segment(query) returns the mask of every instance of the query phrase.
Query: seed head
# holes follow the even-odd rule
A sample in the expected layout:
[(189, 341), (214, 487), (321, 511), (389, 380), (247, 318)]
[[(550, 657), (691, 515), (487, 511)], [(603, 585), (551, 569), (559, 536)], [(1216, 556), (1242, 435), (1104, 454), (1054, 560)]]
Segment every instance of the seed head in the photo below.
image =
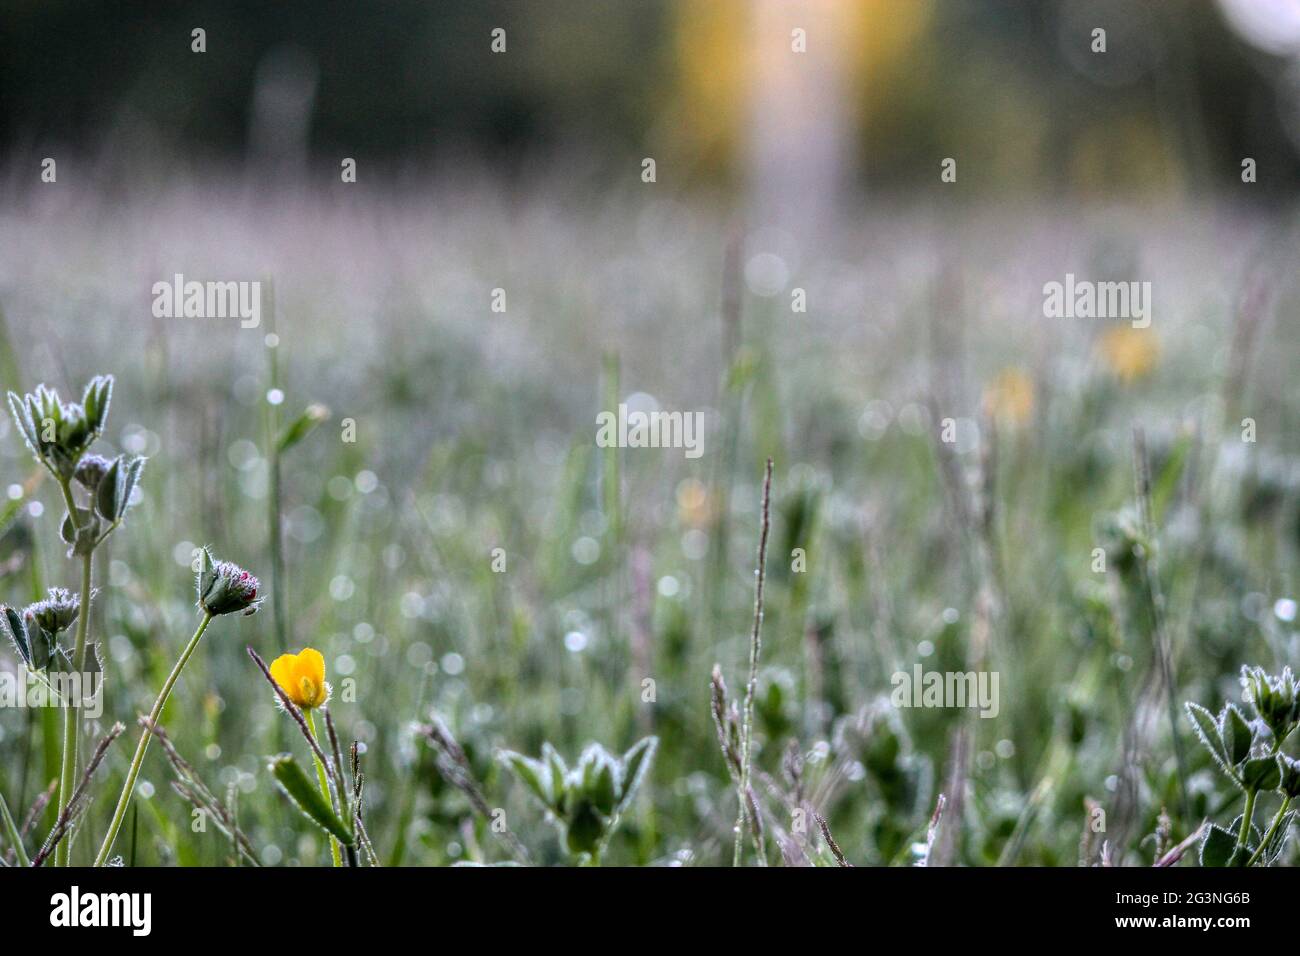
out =
[(260, 586), (258, 579), (246, 570), (228, 561), (214, 561), (208, 549), (204, 547), (200, 555), (196, 586), (199, 607), (212, 616), (238, 612), (248, 615), (255, 613), (262, 601), (257, 597)]

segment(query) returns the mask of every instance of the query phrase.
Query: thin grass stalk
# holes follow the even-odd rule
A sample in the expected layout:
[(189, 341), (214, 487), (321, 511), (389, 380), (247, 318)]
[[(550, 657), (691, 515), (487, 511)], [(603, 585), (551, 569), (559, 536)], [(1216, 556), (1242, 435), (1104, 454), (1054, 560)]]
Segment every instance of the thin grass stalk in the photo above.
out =
[(1179, 709), (1171, 659), (1171, 651), (1165, 621), (1164, 604), (1154, 552), (1155, 530), (1151, 493), (1150, 469), (1144, 433), (1140, 426), (1135, 426), (1133, 432), (1136, 492), (1143, 537), (1141, 565), (1151, 610), (1157, 657), (1165, 690), (1168, 715), (1178, 778), (1182, 815), (1185, 825), (1190, 823), (1190, 803), (1187, 784), (1187, 764), (1179, 728)]
[(33, 829), (40, 817), (56, 796), (59, 783), (58, 779), (54, 779), (46, 790), (38, 796), (29, 810), (19, 830), (21, 836), (25, 836)]
[[(278, 406), (267, 400), (264, 414), (268, 469), (268, 531), (271, 562), (272, 614), (278, 649), (284, 652), (288, 647), (286, 612), (282, 526), (282, 490), (279, 439), (280, 426)], [(268, 362), (268, 393), (279, 388), (278, 346), (267, 348)], [(275, 292), (273, 280), (267, 279), (265, 283), (268, 296), (268, 332), (275, 335), (276, 325)]]
[(166, 680), (149, 714), (148, 723), (143, 730), (125, 781), (110, 825), (93, 865), (99, 867), (105, 864), (114, 844), (133, 794), (134, 786), (139, 773), (151, 734), (151, 728), (157, 724), (163, 709), (185, 665), (196, 649), (212, 619), (211, 615), (205, 612), (201, 621)]
[(260, 866), (250, 841), (239, 828), (234, 808), (234, 794), (238, 791), (232, 787), (228, 795), (229, 809), (218, 800), (207, 787), (191, 764), (181, 755), (162, 726), (150, 723), (143, 715), (139, 720), (140, 725), (148, 728), (157, 740), (178, 779), (172, 785), (174, 790), (194, 806), (206, 812), (229, 834), (237, 856), (242, 855), (255, 866)]
[[(420, 732), (428, 739), (436, 754), (439, 772), (454, 786), (464, 794), (476, 812), (487, 821), (492, 822), (492, 812), (481, 786), (475, 776), (465, 753), (438, 714), (434, 712), (431, 723), (420, 728)], [(515, 859), (522, 864), (529, 864), (531, 860), (527, 850), (508, 826), (497, 834)]]
[(814, 814), (815, 818), (824, 839), (839, 867), (849, 868), (853, 866), (847, 859), (832, 835), (827, 822), (821, 814)]
[(78, 785), (73, 792), (68, 803), (61, 811), (54, 827), (48, 836), (40, 852), (32, 860), (31, 867), (39, 867), (61, 844), (66, 843), (76, 819), (86, 804), (86, 796), (91, 779), (101, 763), (109, 747), (125, 731), (125, 726), (118, 722), (100, 739), (89, 761)]
[(760, 533), (757, 560), (754, 614), (750, 643), (749, 668), (742, 718), (740, 783), (738, 791), (739, 808), (732, 865), (740, 866), (743, 854), (743, 836), (749, 811), (750, 773), (754, 697), (756, 691), (758, 668), (761, 655), (761, 635), (767, 542), (770, 528), (770, 497), (773, 462), (770, 456), (766, 462), (762, 501)]

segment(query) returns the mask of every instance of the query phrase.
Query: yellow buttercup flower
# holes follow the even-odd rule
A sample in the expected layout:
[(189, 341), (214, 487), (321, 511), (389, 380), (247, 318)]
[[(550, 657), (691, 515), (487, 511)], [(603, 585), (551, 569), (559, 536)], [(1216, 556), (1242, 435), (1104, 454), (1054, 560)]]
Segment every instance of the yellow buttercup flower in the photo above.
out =
[(1034, 384), (1031, 378), (1019, 368), (1007, 368), (998, 374), (984, 389), (983, 402), (985, 410), (991, 417), (1015, 426), (1023, 425), (1029, 421), (1034, 409)]
[(316, 649), (306, 648), (299, 654), (284, 654), (275, 659), (270, 666), (271, 675), (286, 694), (299, 708), (309, 710), (326, 704), (330, 694), (330, 688), (325, 679), (325, 666), (323, 656)]
[(1099, 352), (1115, 376), (1123, 383), (1130, 383), (1148, 374), (1156, 363), (1158, 348), (1154, 336), (1149, 329), (1138, 329), (1126, 325), (1108, 329), (1100, 338), (1098, 345)]

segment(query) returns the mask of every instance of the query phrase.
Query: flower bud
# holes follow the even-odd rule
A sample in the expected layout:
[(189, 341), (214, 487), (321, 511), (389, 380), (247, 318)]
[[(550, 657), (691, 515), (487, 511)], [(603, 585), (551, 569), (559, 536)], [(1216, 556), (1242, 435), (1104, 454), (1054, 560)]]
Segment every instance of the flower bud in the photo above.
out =
[(56, 477), (65, 482), (73, 478), (82, 458), (92, 443), (102, 434), (111, 398), (113, 380), (111, 376), (96, 376), (87, 386), (81, 403), (64, 403), (56, 390), (40, 385), (35, 392), (19, 397), (14, 391), (8, 394), (10, 409), (18, 429), (35, 458), (49, 469)]
[(81, 485), (93, 494), (111, 465), (111, 461), (97, 454), (87, 454), (82, 458), (77, 467), (74, 476)]
[(46, 599), (28, 606), (23, 613), (29, 625), (33, 623), (51, 637), (69, 628), (76, 621), (80, 608), (80, 596), (66, 589), (62, 588), (50, 588)]
[(1278, 754), (1278, 761), (1281, 772), (1281, 780), (1278, 788), (1286, 797), (1294, 799), (1300, 795), (1300, 762), (1284, 754)]
[(1262, 667), (1243, 667), (1241, 678), (1244, 698), (1252, 704), (1258, 718), (1268, 727), (1276, 739), (1280, 740), (1287, 736), (1300, 718), (1300, 689), (1289, 667), (1284, 668), (1281, 674), (1275, 676), (1267, 674)]
[(47, 599), (28, 606), (20, 612), (10, 607), (3, 608), (3, 615), (8, 635), (26, 666), (34, 671), (44, 671), (53, 662), (67, 658), (58, 645), (58, 635), (72, 626), (79, 614), (79, 596), (62, 588), (49, 589)]
[(257, 578), (247, 571), (228, 561), (214, 561), (208, 549), (201, 550), (196, 585), (199, 606), (208, 614), (213, 616), (238, 612), (248, 615), (255, 613), (261, 603), (257, 596), (260, 584)]

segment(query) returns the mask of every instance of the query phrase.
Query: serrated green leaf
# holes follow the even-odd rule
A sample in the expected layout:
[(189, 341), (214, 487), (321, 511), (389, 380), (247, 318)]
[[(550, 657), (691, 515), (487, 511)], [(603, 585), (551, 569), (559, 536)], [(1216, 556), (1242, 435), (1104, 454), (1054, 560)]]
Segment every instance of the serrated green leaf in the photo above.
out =
[(310, 779), (292, 754), (281, 754), (271, 759), (270, 769), (281, 790), (293, 801), (305, 816), (343, 844), (351, 846), (354, 839), (350, 828), (341, 821), (314, 782)]

